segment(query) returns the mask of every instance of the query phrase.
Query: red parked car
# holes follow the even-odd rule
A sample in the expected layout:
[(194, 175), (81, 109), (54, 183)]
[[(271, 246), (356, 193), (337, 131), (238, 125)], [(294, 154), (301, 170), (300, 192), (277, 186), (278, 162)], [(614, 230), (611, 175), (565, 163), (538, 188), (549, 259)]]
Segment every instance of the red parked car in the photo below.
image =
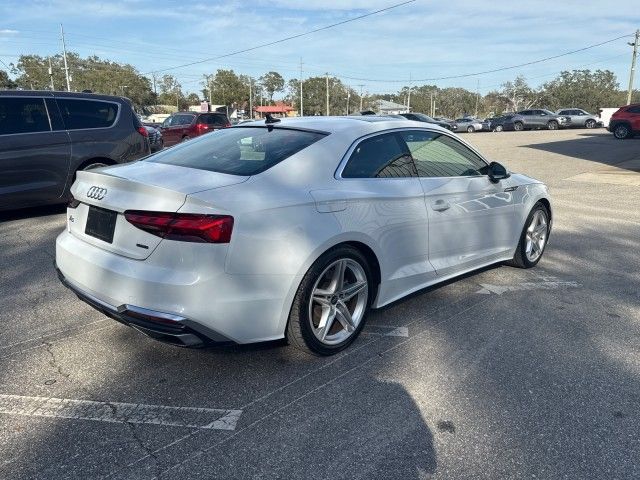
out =
[(623, 139), (632, 137), (637, 134), (640, 134), (640, 104), (632, 104), (620, 108), (612, 116), (609, 123), (609, 129), (617, 139)]
[(177, 112), (168, 117), (163, 123), (161, 129), (164, 146), (170, 146), (200, 135), (231, 126), (228, 118), (224, 113), (214, 112)]

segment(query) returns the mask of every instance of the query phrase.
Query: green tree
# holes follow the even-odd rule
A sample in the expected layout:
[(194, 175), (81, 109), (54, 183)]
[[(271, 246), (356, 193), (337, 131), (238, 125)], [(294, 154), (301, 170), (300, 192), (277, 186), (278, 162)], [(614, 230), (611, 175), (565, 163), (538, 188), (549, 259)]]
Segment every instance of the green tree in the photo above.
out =
[(284, 90), (285, 82), (283, 77), (278, 73), (274, 71), (270, 71), (259, 78), (260, 85), (264, 90), (267, 94), (270, 102), (273, 102), (273, 97), (276, 92), (281, 92)]
[(180, 110), (187, 108), (188, 104), (181, 89), (181, 85), (175, 77), (171, 75), (163, 75), (157, 82), (160, 91), (159, 100), (160, 103), (166, 105), (175, 105)]
[(211, 85), (213, 103), (230, 106), (236, 106), (240, 108), (248, 105), (250, 84), (253, 80), (249, 76), (243, 75), (238, 75), (232, 70), (218, 69), (215, 74), (211, 77), (209, 82), (205, 81), (203, 92), (208, 99), (209, 95), (209, 85)]
[[(316, 115), (326, 115), (327, 85), (327, 78), (324, 76), (306, 78), (303, 83), (303, 112), (305, 116)], [(350, 107), (349, 110), (352, 113), (359, 110), (359, 97), (353, 89), (346, 87), (337, 77), (329, 77), (328, 81), (329, 89), (329, 115), (343, 115), (347, 113), (347, 100), (349, 100)], [(288, 82), (288, 92), (285, 100), (294, 105), (300, 111), (300, 84), (298, 79), (293, 79)]]
[(513, 111), (517, 111), (529, 108), (535, 105), (540, 100), (543, 95), (529, 86), (523, 76), (517, 76), (513, 82), (507, 82), (502, 85), (501, 93), (508, 105), (509, 110)]
[(190, 105), (197, 105), (201, 103), (201, 100), (199, 96), (195, 93), (190, 93), (186, 98), (186, 102)]
[(0, 89), (12, 89), (16, 87), (17, 86), (15, 82), (9, 78), (8, 74), (5, 70), (0, 70)]
[(559, 76), (543, 85), (544, 98), (546, 106), (553, 110), (570, 107), (579, 107), (591, 112), (596, 112), (599, 107), (614, 106), (626, 103), (626, 93), (619, 90), (619, 86), (615, 74), (609, 70), (575, 70), (561, 72)]
[[(68, 52), (67, 57), (71, 82), (71, 89), (75, 91), (90, 90), (96, 93), (122, 95), (131, 99), (134, 104), (139, 106), (154, 103), (149, 79), (143, 76), (131, 65), (113, 62), (94, 56), (83, 58), (72, 52)], [(50, 57), (44, 57), (37, 55), (22, 55), (12, 67), (12, 72), (16, 77), (17, 86), (27, 89), (50, 89), (52, 79), (55, 90), (66, 90), (66, 82), (63, 59), (61, 55)], [(49, 59), (52, 66), (52, 77), (49, 76)]]

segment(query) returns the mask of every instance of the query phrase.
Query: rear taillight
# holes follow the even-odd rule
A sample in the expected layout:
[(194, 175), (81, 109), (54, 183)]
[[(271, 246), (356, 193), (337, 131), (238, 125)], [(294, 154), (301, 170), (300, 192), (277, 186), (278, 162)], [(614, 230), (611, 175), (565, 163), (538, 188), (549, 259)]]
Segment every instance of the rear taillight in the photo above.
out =
[(192, 242), (209, 243), (230, 243), (234, 220), (232, 216), (179, 213), (140, 211), (125, 211), (124, 216), (129, 223), (151, 234), (167, 239)]
[(209, 130), (209, 128), (208, 124), (202, 123), (196, 125), (196, 129), (200, 134)]
[(147, 137), (149, 136), (148, 132), (146, 128), (142, 126), (138, 127), (137, 128), (138, 133), (142, 135), (143, 137)]

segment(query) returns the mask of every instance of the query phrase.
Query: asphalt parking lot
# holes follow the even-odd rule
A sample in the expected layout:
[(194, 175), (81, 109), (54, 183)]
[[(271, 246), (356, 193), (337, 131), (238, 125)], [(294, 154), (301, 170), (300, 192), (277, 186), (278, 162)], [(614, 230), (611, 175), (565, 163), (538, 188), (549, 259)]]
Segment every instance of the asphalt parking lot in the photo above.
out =
[(64, 208), (46, 208), (2, 215), (0, 227), (0, 478), (367, 478), (417, 479), (422, 478), (640, 478), (640, 177), (640, 139), (617, 141), (603, 129), (472, 134), (463, 136), (488, 157), (548, 183), (555, 202), (554, 227), (547, 250), (537, 268), (525, 271), (500, 265), (413, 296), (370, 315), (363, 335), (347, 350), (332, 358), (315, 358), (281, 344), (199, 350), (186, 350), (158, 343), (97, 313), (59, 284), (53, 266), (55, 237), (65, 224)]

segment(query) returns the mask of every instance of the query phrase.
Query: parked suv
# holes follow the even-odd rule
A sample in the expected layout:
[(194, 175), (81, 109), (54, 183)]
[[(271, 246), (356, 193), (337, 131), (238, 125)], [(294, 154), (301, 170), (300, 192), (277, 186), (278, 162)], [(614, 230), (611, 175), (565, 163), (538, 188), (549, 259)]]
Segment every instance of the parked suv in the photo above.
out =
[(38, 205), (65, 202), (69, 196), (69, 189), (74, 180), (76, 171), (135, 160), (150, 154), (147, 130), (142, 126), (128, 99), (119, 97), (82, 93), (39, 91), (0, 91), (0, 211)]
[(514, 130), (518, 131), (534, 129), (544, 129), (555, 130), (567, 126), (568, 122), (567, 118), (556, 114), (546, 109), (529, 109), (518, 112), (508, 120), (503, 123), (503, 130)]
[(224, 113), (214, 112), (178, 112), (169, 116), (162, 124), (162, 135), (164, 142), (164, 146), (171, 146), (194, 137), (223, 128), (231, 127), (231, 123)]
[(640, 104), (632, 104), (620, 108), (612, 115), (609, 124), (609, 129), (617, 139), (623, 139), (628, 138), (640, 133)]
[(567, 118), (567, 127), (573, 127), (588, 128), (590, 129), (604, 126), (601, 120), (597, 115), (589, 113), (582, 109), (574, 108), (570, 108), (568, 109), (562, 109), (555, 112), (559, 115)]
[(410, 113), (402, 113), (398, 115), (409, 120), (418, 121), (428, 123), (436, 124), (451, 131), (456, 131), (457, 125), (453, 122), (437, 120), (423, 113), (412, 112)]

